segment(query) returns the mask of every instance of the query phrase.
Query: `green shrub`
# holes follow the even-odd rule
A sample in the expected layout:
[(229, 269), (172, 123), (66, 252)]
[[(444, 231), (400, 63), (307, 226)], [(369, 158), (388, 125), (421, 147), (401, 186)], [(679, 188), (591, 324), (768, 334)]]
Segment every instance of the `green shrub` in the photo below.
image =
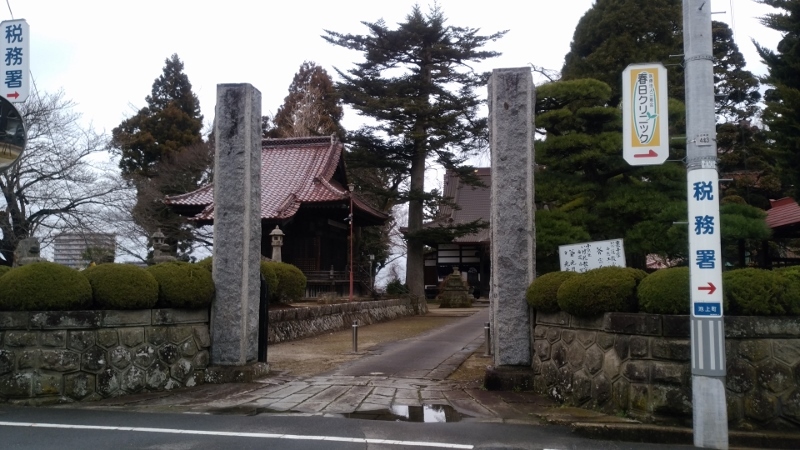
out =
[(386, 290), (386, 294), (394, 296), (408, 294), (409, 290), (406, 284), (404, 284), (398, 279), (393, 279), (387, 283)]
[(89, 281), (92, 289), (93, 307), (100, 309), (148, 309), (154, 307), (158, 299), (158, 283), (151, 273), (142, 268), (129, 264), (120, 264), (108, 263), (88, 268), (83, 273)]
[(27, 265), (11, 270), (0, 278), (0, 310), (51, 310), (55, 311), (83, 309), (91, 306), (92, 289), (88, 280), (80, 272), (59, 264), (44, 261)]
[(1, 267), (0, 265), (0, 277), (1, 277), (11, 270), (13, 268), (9, 266), (2, 265)]
[(192, 309), (208, 307), (213, 299), (215, 290), (211, 274), (209, 271), (195, 264), (175, 261), (156, 264), (145, 269), (153, 275), (158, 283), (158, 301), (155, 306), (162, 308), (179, 308)]
[(640, 311), (655, 314), (689, 314), (691, 301), (690, 294), (690, 271), (688, 267), (674, 267), (655, 271), (642, 280), (637, 289), (637, 294)]
[(636, 312), (636, 293), (637, 281), (641, 276), (641, 270), (617, 267), (604, 267), (591, 270), (577, 276), (571, 277), (563, 282), (557, 293), (558, 304), (561, 309), (573, 315), (588, 317), (610, 312)]
[(293, 265), (287, 263), (270, 261), (264, 263), (272, 268), (277, 278), (277, 285), (274, 290), (270, 292), (271, 301), (280, 302), (288, 302), (300, 300), (304, 297), (306, 287), (307, 279), (300, 269)]
[(557, 312), (559, 309), (557, 294), (558, 290), (564, 281), (580, 274), (570, 271), (561, 271), (559, 272), (551, 272), (538, 277), (530, 284), (526, 291), (526, 299), (530, 306), (541, 312)]
[(788, 288), (784, 294), (785, 304), (789, 305), (786, 315), (800, 315), (800, 266), (791, 266), (789, 267), (782, 268), (776, 272), (789, 281)]
[(209, 256), (197, 262), (196, 264), (201, 267), (209, 271), (210, 272), (212, 272), (213, 258)]
[(726, 314), (735, 315), (800, 315), (800, 298), (796, 283), (792, 281), (793, 274), (789, 271), (782, 272), (751, 268), (744, 268), (723, 273), (723, 295), (726, 303), (725, 307)]
[[(267, 284), (270, 301), (272, 301), (273, 297), (273, 293), (277, 293), (278, 289), (278, 277), (275, 271), (274, 266), (267, 261), (260, 261), (260, 273), (264, 278)], [(305, 290), (305, 285), (302, 289)]]

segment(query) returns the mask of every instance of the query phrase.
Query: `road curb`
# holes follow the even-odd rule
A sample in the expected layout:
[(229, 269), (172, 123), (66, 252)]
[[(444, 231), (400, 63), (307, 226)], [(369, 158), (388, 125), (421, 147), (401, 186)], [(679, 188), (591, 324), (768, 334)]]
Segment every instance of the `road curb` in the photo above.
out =
[[(669, 444), (693, 445), (693, 430), (688, 428), (641, 424), (578, 423), (571, 424), (573, 432), (582, 437), (607, 440)], [(796, 449), (800, 440), (800, 433), (760, 432), (729, 431), (729, 446), (734, 447), (784, 449)]]

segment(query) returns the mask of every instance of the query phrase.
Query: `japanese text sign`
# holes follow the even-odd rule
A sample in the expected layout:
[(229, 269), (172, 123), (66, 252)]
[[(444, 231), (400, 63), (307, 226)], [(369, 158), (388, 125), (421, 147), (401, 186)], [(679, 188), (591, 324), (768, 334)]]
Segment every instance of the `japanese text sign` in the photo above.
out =
[(623, 157), (631, 165), (655, 165), (664, 163), (669, 155), (668, 118), (667, 77), (666, 69), (659, 63), (651, 64), (631, 64), (623, 71)]
[(559, 251), (561, 271), (573, 271), (582, 273), (595, 268), (612, 266), (625, 267), (626, 265), (623, 242), (620, 238), (615, 240), (598, 241), (592, 242), (559, 246)]
[(722, 264), (720, 236), (720, 220), (718, 192), (718, 175), (715, 168), (703, 168), (688, 171), (688, 194), (690, 265), (692, 316), (706, 316), (719, 317), (723, 316), (722, 301)]
[(12, 102), (22, 102), (26, 100), (30, 91), (30, 59), (29, 26), (24, 19), (0, 21), (0, 33), (2, 33), (2, 73), (0, 73), (0, 80), (2, 80), (2, 96)]

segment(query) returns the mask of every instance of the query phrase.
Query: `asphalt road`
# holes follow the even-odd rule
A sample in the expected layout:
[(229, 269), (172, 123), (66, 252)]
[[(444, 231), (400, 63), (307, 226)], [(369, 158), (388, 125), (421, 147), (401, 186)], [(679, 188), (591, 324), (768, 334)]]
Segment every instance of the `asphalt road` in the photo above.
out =
[(393, 377), (444, 379), (457, 368), (463, 359), (448, 365), (448, 360), (460, 354), (465, 357), (475, 349), (469, 345), (484, 337), (484, 324), (489, 321), (489, 309), (485, 308), (472, 315), (449, 325), (409, 339), (389, 343), (371, 350), (370, 354), (328, 373), (330, 375), (366, 376), (371, 375), (379, 375)]
[(573, 437), (566, 427), (520, 425), (463, 421), (455, 423), (415, 423), (346, 419), (338, 417), (263, 414), (252, 416), (141, 413), (0, 406), (0, 447), (4, 449), (73, 450), (168, 449), (172, 450), (219, 449), (351, 450), (356, 449), (387, 450), (418, 449), (599, 449), (617, 450), (630, 449), (685, 449), (690, 447), (606, 442)]

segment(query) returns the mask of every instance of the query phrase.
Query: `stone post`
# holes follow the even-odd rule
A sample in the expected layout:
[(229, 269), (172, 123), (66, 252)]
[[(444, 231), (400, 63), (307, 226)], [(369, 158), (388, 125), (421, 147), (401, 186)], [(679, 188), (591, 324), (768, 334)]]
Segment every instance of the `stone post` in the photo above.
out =
[(261, 93), (250, 84), (219, 84), (217, 88), (217, 100), (215, 119), (216, 152), (215, 156), (213, 277), (216, 288), (216, 294), (211, 311), (211, 364), (221, 366), (241, 366), (257, 360), (260, 275), (259, 271), (261, 234), (260, 203), (261, 131)]
[(491, 191), (491, 262), (492, 272), (490, 293), (494, 366), (531, 366), (531, 312), (525, 297), (526, 288), (534, 280), (535, 266), (534, 199), (534, 111), (535, 95), (530, 68), (494, 69), (488, 84), (488, 98), (492, 176)]

